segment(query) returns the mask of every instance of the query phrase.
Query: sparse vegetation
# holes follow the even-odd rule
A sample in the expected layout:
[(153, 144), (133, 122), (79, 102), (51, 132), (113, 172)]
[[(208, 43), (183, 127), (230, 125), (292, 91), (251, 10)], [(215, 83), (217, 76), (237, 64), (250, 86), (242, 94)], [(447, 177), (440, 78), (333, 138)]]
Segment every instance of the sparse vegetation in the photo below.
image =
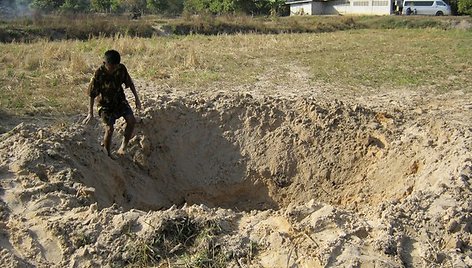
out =
[(160, 37), (150, 39), (119, 35), (94, 38), (84, 41), (67, 41), (55, 42), (44, 40), (33, 43), (0, 44), (0, 65), (0, 109), (10, 113), (38, 115), (56, 114), (76, 114), (86, 110), (86, 99), (85, 90), (94, 70), (102, 63), (102, 54), (111, 47), (120, 51), (133, 79), (140, 81), (151, 81), (164, 88), (178, 88), (182, 90), (207, 90), (212, 87), (252, 85), (261, 75), (272, 74), (274, 83), (282, 84), (295, 72), (303, 68), (312, 84), (322, 83), (328, 86), (357, 90), (370, 89), (381, 90), (394, 87), (418, 88), (423, 87), (438, 91), (462, 90), (469, 91), (472, 83), (472, 60), (470, 56), (472, 52), (472, 31), (455, 30), (447, 31), (435, 29), (420, 30), (416, 29), (394, 30), (355, 30), (320, 34), (236, 35), (203, 36), (199, 35)]
[(204, 222), (200, 222), (193, 218), (186, 216), (164, 220), (159, 228), (156, 228), (152, 234), (147, 238), (137, 237), (132, 237), (135, 242), (129, 245), (128, 250), (130, 257), (128, 261), (129, 266), (143, 267), (158, 264), (162, 262), (167, 263), (173, 263), (181, 267), (187, 267), (191, 268), (196, 267), (221, 268), (226, 267), (227, 262), (227, 258), (222, 251), (220, 246), (216, 241), (216, 236), (222, 232), (217, 222), (210, 220)]

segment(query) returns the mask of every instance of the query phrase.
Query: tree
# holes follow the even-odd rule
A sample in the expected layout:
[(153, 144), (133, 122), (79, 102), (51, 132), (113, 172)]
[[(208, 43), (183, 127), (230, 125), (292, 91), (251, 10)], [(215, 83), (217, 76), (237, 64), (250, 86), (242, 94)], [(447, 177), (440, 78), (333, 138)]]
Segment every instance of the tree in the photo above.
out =
[(462, 13), (467, 14), (472, 16), (472, 0), (458, 0), (458, 11)]
[(147, 0), (147, 4), (146, 6), (149, 11), (153, 13), (162, 13), (168, 8), (167, 1), (165, 0)]
[(115, 13), (119, 13), (124, 11), (124, 8), (122, 6), (122, 1), (120, 0), (110, 0), (110, 11)]
[(82, 12), (89, 11), (90, 9), (90, 1), (88, 0), (65, 0), (64, 4), (60, 7), (61, 10), (69, 12)]
[(147, 6), (146, 0), (122, 0), (120, 1), (120, 5), (125, 11), (134, 12), (144, 12), (146, 9), (146, 4)]
[(35, 9), (48, 12), (56, 10), (61, 6), (64, 4), (64, 0), (33, 0), (31, 4), (31, 7)]
[(178, 15), (182, 14), (185, 0), (169, 0), (167, 1), (168, 5), (167, 12), (164, 13), (167, 13), (169, 15)]
[(214, 0), (209, 2), (209, 10), (211, 13), (218, 14), (226, 14), (233, 13), (238, 10), (238, 5), (237, 1), (233, 0), (224, 0), (216, 1)]
[(209, 10), (210, 0), (186, 0), (184, 3), (184, 11), (189, 13), (192, 14), (198, 14), (206, 12), (210, 11)]
[(256, 10), (255, 10), (257, 14), (264, 14), (276, 16), (274, 15), (280, 15), (285, 5), (285, 0), (256, 0), (255, 2)]
[(92, 10), (93, 10), (97, 12), (106, 12), (110, 10), (111, 6), (111, 0), (91, 0), (91, 3), (90, 3)]
[(194, 14), (204, 13), (221, 14), (229, 14), (237, 12), (246, 12), (245, 7), (248, 2), (252, 2), (254, 0), (244, 0), (246, 1), (240, 0), (186, 0), (184, 4), (184, 10), (189, 13)]
[(171, 16), (179, 15), (182, 13), (184, 6), (184, 0), (147, 0), (147, 6), (146, 6), (149, 12), (156, 13), (167, 15), (173, 15)]
[(279, 15), (284, 12), (286, 8), (285, 4), (285, 0), (186, 0), (184, 6), (184, 10), (189, 13), (194, 14), (204, 13), (221, 14), (228, 14), (238, 12), (242, 12), (248, 14), (252, 14)]

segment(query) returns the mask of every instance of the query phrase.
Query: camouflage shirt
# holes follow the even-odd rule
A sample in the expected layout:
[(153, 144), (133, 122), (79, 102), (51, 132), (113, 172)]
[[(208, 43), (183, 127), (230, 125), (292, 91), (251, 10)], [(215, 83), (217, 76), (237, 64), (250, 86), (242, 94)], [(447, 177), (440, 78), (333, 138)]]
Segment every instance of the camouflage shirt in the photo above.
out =
[(88, 91), (90, 97), (94, 98), (98, 96), (98, 103), (99, 107), (104, 107), (110, 109), (118, 109), (123, 104), (127, 104), (127, 102), (122, 85), (125, 84), (126, 88), (129, 88), (133, 83), (129, 74), (126, 68), (123, 64), (119, 64), (119, 66), (110, 74), (104, 65), (97, 69), (90, 83)]

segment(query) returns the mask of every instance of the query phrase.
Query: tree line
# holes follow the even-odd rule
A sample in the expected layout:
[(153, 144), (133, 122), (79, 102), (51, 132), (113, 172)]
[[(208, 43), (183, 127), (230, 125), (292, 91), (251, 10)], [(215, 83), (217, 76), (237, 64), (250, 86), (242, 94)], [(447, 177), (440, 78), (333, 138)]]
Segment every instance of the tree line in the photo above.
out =
[[(0, 5), (9, 7), (21, 13), (22, 12), (35, 10), (46, 13), (61, 12), (86, 13), (120, 13), (129, 12), (143, 14), (158, 14), (168, 16), (179, 16), (185, 14), (212, 14), (216, 15), (231, 14), (262, 15), (284, 15), (288, 14), (288, 7), (285, 3), (285, 0), (0, 0)], [(467, 14), (472, 15), (472, 0), (446, 0), (450, 3), (454, 10), (461, 14)]]
[(34, 10), (47, 13), (62, 12), (89, 13), (121, 13), (128, 12), (144, 14), (157, 14), (171, 16), (178, 16), (184, 14), (212, 14), (216, 15), (231, 14), (270, 15), (282, 15), (288, 12), (288, 8), (285, 4), (285, 0), (0, 0), (4, 6), (8, 6), (19, 11)]

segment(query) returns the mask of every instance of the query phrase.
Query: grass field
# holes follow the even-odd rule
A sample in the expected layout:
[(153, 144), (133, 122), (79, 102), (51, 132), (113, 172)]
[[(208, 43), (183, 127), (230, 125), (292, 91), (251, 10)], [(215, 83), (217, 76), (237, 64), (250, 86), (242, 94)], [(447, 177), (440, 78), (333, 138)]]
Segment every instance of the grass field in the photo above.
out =
[(7, 113), (40, 115), (57, 114), (74, 114), (86, 112), (87, 99), (85, 92), (88, 82), (94, 71), (102, 62), (101, 56), (107, 49), (114, 48), (122, 53), (122, 61), (128, 68), (134, 80), (145, 80), (180, 89), (204, 90), (210, 86), (221, 84), (225, 86), (247, 85), (255, 82), (261, 74), (269, 72), (274, 73), (273, 81), (282, 81), (292, 75), (294, 66), (306, 70), (312, 83), (320, 83), (344, 89), (383, 89), (403, 87), (411, 88), (426, 87), (432, 91), (443, 92), (454, 90), (471, 91), (472, 75), (472, 31), (462, 30), (416, 29), (363, 29), (321, 33), (281, 34), (273, 35), (245, 34), (211, 36), (197, 35), (142, 38), (119, 35), (112, 37), (92, 38), (86, 41), (39, 41), (32, 43), (0, 43), (0, 109)]

